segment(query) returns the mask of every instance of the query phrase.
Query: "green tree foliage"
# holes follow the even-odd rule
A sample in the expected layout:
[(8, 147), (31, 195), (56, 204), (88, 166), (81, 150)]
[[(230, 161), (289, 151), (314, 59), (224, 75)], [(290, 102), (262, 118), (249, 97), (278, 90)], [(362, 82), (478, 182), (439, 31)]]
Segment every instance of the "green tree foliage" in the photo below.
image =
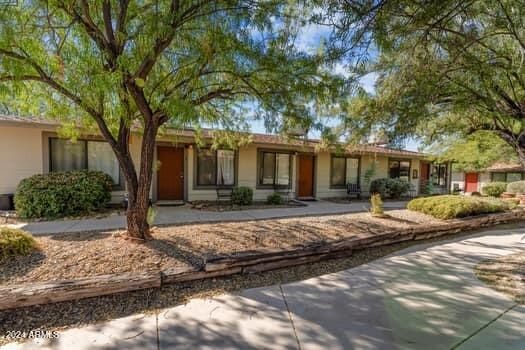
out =
[[(292, 1), (269, 0), (179, 1), (94, 0), (19, 1), (17, 6), (0, 5), (0, 102), (9, 104), (13, 110), (55, 118), (63, 122), (63, 132), (74, 137), (82, 130), (95, 130), (103, 135), (115, 153), (125, 178), (129, 202), (127, 214), (128, 235), (142, 239), (150, 237), (147, 216), (156, 135), (167, 126), (174, 128), (205, 125), (219, 126), (229, 130), (237, 130), (242, 125), (247, 103), (255, 107), (259, 114), (280, 124), (309, 124), (304, 101), (321, 104), (339, 92), (323, 65), (322, 56), (297, 50), (294, 43), (300, 23), (295, 20), (304, 8)], [(140, 165), (136, 169), (129, 151), (129, 135), (135, 129), (142, 134)]]
[(472, 172), (481, 171), (499, 161), (506, 161), (508, 162), (517, 160), (516, 152), (504, 141), (501, 138), (495, 137), (493, 133), (488, 131), (479, 131), (463, 137), (451, 136), (447, 138), (443, 138), (427, 149), (427, 152), (438, 155), (436, 161), (453, 161), (453, 170), (458, 171)]
[[(524, 63), (525, 41), (525, 3), (515, 0), (475, 1), (449, 0), (436, 1), (411, 0), (379, 1), (328, 1), (330, 19), (338, 23), (337, 40), (333, 40), (334, 52), (357, 64), (356, 74), (377, 73), (376, 94), (368, 94), (362, 89), (357, 91), (347, 105), (343, 107), (343, 125), (356, 131), (354, 137), (365, 138), (372, 130), (384, 129), (392, 139), (403, 138), (417, 133), (430, 143), (446, 135), (467, 135), (479, 130), (486, 130), (498, 136), (511, 147), (525, 166), (525, 67)], [(355, 57), (355, 47), (374, 50), (362, 51), (360, 56)], [(371, 60), (370, 52), (378, 53), (376, 59)]]

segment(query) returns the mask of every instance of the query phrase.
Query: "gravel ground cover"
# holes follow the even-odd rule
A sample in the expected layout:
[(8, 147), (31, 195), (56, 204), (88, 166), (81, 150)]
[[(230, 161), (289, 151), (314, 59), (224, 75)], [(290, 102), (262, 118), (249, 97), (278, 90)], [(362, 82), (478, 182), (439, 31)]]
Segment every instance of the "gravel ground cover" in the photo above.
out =
[(32, 254), (0, 262), (0, 284), (18, 284), (28, 282), (61, 280), (115, 273), (135, 272), (151, 269), (162, 269), (189, 265), (199, 267), (203, 266), (206, 257), (222, 254), (265, 248), (283, 248), (300, 246), (308, 243), (335, 240), (360, 234), (381, 233), (390, 230), (422, 225), (430, 225), (442, 222), (426, 215), (405, 210), (389, 211), (390, 218), (373, 218), (367, 213), (360, 213), (340, 215), (228, 223), (200, 224), (154, 228), (153, 233), (155, 239), (144, 244), (138, 244), (125, 241), (113, 232), (106, 233), (94, 232), (67, 233), (36, 238), (39, 249)]
[[(54, 330), (58, 331), (72, 327), (95, 323), (139, 313), (160, 313), (163, 309), (186, 303), (191, 299), (208, 297), (241, 290), (285, 283), (289, 283), (351, 268), (364, 264), (397, 251), (423, 242), (409, 241), (388, 246), (365, 249), (355, 253), (350, 257), (331, 260), (261, 273), (245, 275), (238, 275), (169, 285), (158, 289), (150, 289), (116, 294), (93, 298), (0, 311), (0, 345), (13, 341), (2, 337), (10, 330), (29, 330), (38, 329), (50, 331)], [(447, 239), (443, 237), (425, 241), (425, 243)]]
[(490, 285), (495, 289), (510, 296), (518, 303), (525, 304), (525, 252), (519, 252), (521, 253), (512, 254), (494, 259), (490, 259), (482, 262), (476, 266), (475, 271), (477, 278)]

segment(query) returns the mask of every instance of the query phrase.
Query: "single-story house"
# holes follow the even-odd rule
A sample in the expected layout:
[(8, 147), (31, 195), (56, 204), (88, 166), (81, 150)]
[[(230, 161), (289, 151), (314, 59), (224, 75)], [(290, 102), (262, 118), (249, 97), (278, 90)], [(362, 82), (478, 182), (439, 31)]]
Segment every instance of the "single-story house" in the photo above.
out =
[[(349, 148), (343, 153), (319, 148), (319, 140), (287, 139), (277, 135), (251, 134), (251, 143), (236, 150), (222, 149), (213, 150), (207, 146), (198, 147), (193, 130), (174, 130), (158, 137), (155, 156), (156, 160), (151, 195), (153, 201), (182, 201), (215, 200), (217, 186), (248, 186), (254, 190), (254, 200), (264, 200), (277, 186), (288, 188), (292, 198), (322, 198), (346, 196), (346, 184), (351, 183), (360, 184), (365, 195), (368, 190), (366, 178), (370, 178), (370, 169), (375, 168), (371, 179), (388, 177), (404, 179), (411, 183), (414, 195), (418, 194), (426, 183), (432, 178), (438, 186), (448, 189), (450, 176), (447, 164), (437, 165), (425, 161), (423, 153), (366, 145)], [(59, 138), (57, 131), (59, 124), (42, 119), (11, 116), (0, 116), (0, 194), (9, 194), (14, 192), (20, 180), (35, 174), (78, 169), (102, 170), (112, 176), (115, 184), (112, 200), (116, 202), (121, 201), (125, 193), (125, 184), (116, 159), (109, 145), (98, 135), (84, 134), (75, 142)], [(130, 150), (135, 162), (139, 163), (141, 136), (135, 132), (130, 139)], [(210, 130), (203, 132), (202, 136), (210, 145), (213, 134)]]
[(525, 171), (522, 165), (517, 162), (497, 162), (487, 168), (477, 172), (460, 172), (452, 171), (451, 187), (451, 191), (458, 190), (467, 193), (478, 192), (482, 191), (483, 186), (491, 182), (511, 182), (520, 181), (525, 179)]

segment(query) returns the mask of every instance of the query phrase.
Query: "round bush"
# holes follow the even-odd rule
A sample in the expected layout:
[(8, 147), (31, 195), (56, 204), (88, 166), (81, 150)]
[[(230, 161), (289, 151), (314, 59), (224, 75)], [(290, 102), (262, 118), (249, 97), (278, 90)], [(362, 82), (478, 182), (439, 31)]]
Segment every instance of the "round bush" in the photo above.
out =
[(506, 191), (507, 184), (504, 182), (492, 182), (482, 187), (482, 193), (489, 196), (494, 197), (500, 197), (502, 193)]
[(281, 195), (278, 193), (273, 193), (267, 196), (267, 204), (276, 205), (282, 204), (283, 203), (283, 199)]
[(387, 182), (391, 179), (385, 178), (379, 178), (381, 179), (376, 179), (371, 182), (370, 187), (370, 193), (373, 194), (378, 194), (383, 198), (387, 197)]
[(78, 216), (99, 210), (107, 205), (111, 197), (113, 182), (111, 176), (99, 171), (71, 171), (69, 172), (55, 172), (47, 174), (35, 175), (22, 180), (19, 184), (14, 196), (15, 207), (19, 216), (23, 218), (54, 218), (68, 216)]
[(507, 192), (515, 194), (520, 193), (525, 193), (525, 181), (515, 181), (517, 182), (512, 182), (507, 184), (506, 192), (507, 190)]
[(379, 194), (383, 198), (389, 197), (390, 198), (396, 199), (407, 193), (410, 189), (410, 184), (406, 181), (398, 179), (385, 178), (381, 178), (372, 181), (370, 187), (370, 194)]
[(252, 204), (253, 200), (253, 191), (250, 187), (240, 186), (242, 187), (237, 187), (233, 189), (232, 196), (232, 203), (236, 205), (248, 205)]
[(0, 227), (0, 261), (6, 258), (13, 256), (22, 255), (27, 255), (36, 248), (36, 242), (30, 233), (28, 233), (19, 229), (16, 229), (4, 227)]

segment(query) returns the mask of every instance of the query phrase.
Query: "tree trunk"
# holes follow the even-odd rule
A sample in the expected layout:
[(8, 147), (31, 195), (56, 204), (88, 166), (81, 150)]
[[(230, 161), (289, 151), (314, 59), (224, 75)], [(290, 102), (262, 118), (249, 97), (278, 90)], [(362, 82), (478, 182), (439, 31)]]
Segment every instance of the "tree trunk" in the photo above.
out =
[(144, 133), (142, 138), (140, 168), (138, 181), (133, 181), (135, 169), (131, 169), (127, 166), (128, 170), (124, 170), (126, 181), (128, 196), (128, 206), (126, 214), (127, 220), (127, 236), (133, 239), (142, 240), (146, 240), (151, 239), (150, 228), (147, 220), (150, 202), (150, 194), (153, 172), (153, 162), (158, 126), (153, 121), (145, 124)]

